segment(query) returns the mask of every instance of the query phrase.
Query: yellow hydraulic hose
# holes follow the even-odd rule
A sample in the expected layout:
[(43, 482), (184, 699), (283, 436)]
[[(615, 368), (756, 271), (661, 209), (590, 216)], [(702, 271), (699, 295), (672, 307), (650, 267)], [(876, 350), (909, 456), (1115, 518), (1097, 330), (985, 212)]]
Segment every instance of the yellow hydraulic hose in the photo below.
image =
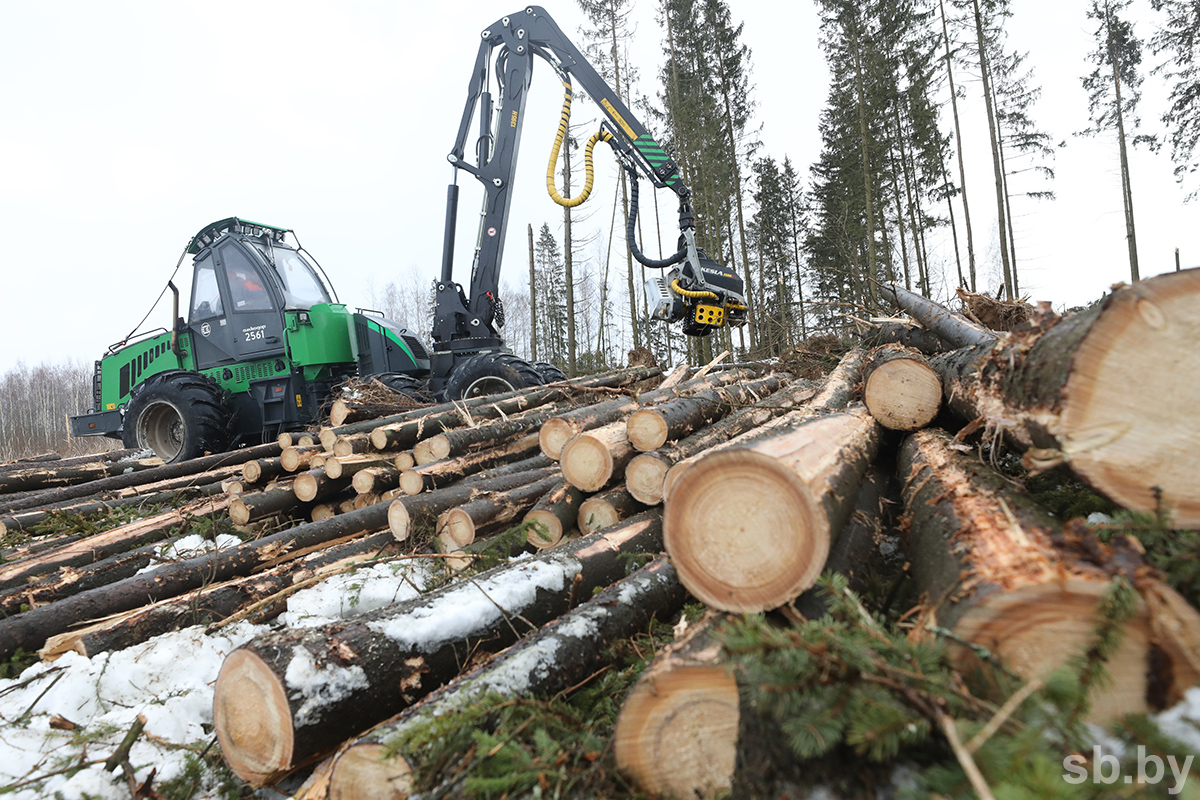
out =
[(560, 148), (567, 135), (569, 122), (572, 95), (570, 84), (564, 81), (564, 102), (559, 125), (552, 148), (547, 169), (547, 187), (549, 195), (557, 204), (567, 207), (575, 207), (585, 202), (592, 190), (594, 177), (593, 162), (593, 151), (595, 143), (600, 140), (607, 142), (614, 138), (608, 131), (599, 131), (590, 138), (585, 147), (585, 168), (586, 174), (584, 186), (580, 194), (573, 198), (564, 198), (557, 192), (555, 174)]
[(710, 291), (695, 291), (683, 289), (680, 285), (678, 279), (674, 279), (671, 284), (672, 290), (684, 297), (693, 298), (704, 298), (719, 299), (717, 294)]

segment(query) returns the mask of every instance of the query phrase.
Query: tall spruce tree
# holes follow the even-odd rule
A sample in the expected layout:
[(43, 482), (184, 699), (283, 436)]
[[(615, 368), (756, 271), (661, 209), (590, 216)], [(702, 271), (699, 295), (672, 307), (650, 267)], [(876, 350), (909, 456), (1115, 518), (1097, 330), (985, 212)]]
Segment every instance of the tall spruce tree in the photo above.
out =
[(1142, 58), (1143, 44), (1134, 32), (1132, 22), (1122, 15), (1129, 9), (1130, 0), (1091, 0), (1086, 17), (1097, 25), (1094, 35), (1096, 47), (1088, 56), (1095, 69), (1081, 79), (1087, 92), (1092, 126), (1081, 133), (1093, 136), (1103, 132), (1115, 132), (1119, 151), (1122, 196), (1131, 279), (1135, 282), (1140, 279), (1128, 152), (1128, 132), (1138, 128), (1140, 123), (1137, 113), (1142, 79), (1139, 70)]
[[(1200, 168), (1200, 154), (1196, 153), (1200, 140), (1200, 5), (1192, 0), (1151, 0), (1151, 7), (1163, 16), (1157, 32), (1151, 39), (1151, 48), (1156, 55), (1165, 55), (1167, 60), (1155, 70), (1164, 76), (1169, 87), (1168, 108), (1161, 117), (1165, 125), (1176, 178), (1181, 182)], [(1188, 199), (1194, 198), (1199, 190), (1193, 190)]]
[(537, 328), (535, 332), (539, 345), (539, 357), (543, 360), (561, 365), (565, 364), (567, 348), (566, 335), (567, 322), (566, 315), (566, 295), (563, 265), (558, 243), (545, 222), (541, 227), (535, 246), (536, 282), (534, 302), (537, 308)]

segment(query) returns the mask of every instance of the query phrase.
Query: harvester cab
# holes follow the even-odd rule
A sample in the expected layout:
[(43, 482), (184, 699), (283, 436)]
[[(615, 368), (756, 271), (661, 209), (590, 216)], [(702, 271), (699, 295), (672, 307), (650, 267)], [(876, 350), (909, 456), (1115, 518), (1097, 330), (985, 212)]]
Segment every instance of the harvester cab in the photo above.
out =
[(169, 282), (175, 297), (172, 329), (159, 329), (113, 345), (95, 367), (92, 411), (72, 419), (72, 434), (120, 437), (126, 446), (152, 449), (168, 463), (239, 444), (270, 440), (283, 431), (300, 429), (314, 422), (334, 385), (351, 376), (372, 376), (403, 392), (418, 392), (429, 372), (429, 356), (419, 337), (374, 311), (350, 311), (336, 296), (319, 266), (285, 229), (232, 217), (207, 225), (190, 240), (186, 253), (194, 259), (187, 321), (181, 317), (179, 291)]

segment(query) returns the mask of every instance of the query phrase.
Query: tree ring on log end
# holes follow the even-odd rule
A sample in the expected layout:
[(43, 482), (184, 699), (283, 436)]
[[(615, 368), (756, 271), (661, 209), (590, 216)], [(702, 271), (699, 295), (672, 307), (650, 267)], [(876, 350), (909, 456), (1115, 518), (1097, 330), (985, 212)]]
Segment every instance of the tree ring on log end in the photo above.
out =
[(697, 598), (711, 607), (732, 612), (754, 612), (772, 609), (789, 602), (814, 583), (826, 561), (829, 548), (828, 520), (813, 498), (809, 487), (776, 459), (748, 450), (729, 450), (707, 456), (693, 463), (670, 491), (663, 518), (664, 545), (684, 586)]
[(261, 786), (271, 782), (292, 766), (294, 735), (290, 710), (285, 692), (278, 678), (261, 658), (251, 651), (238, 649), (232, 652), (225, 660), (219, 673), (214, 692), (214, 724), (223, 756), (235, 774), (253, 785)]
[(616, 758), (619, 766), (637, 777), (645, 789), (671, 797), (688, 798), (712, 795), (730, 789), (735, 766), (739, 713), (737, 684), (722, 666), (684, 665), (642, 680), (632, 690), (622, 706), (614, 737)]
[(653, 454), (644, 453), (634, 457), (626, 467), (625, 476), (627, 489), (634, 498), (647, 505), (653, 506), (662, 502), (663, 487), (667, 472), (667, 464), (663, 459)]
[(398, 498), (390, 503), (387, 514), (389, 528), (396, 541), (404, 541), (409, 537), (411, 517), (402, 499)]
[(539, 446), (544, 455), (557, 461), (566, 442), (577, 433), (569, 422), (558, 418), (552, 418), (543, 423), (539, 431)]
[(336, 758), (331, 775), (329, 800), (352, 800), (356, 798), (371, 798), (381, 800), (401, 800), (410, 796), (412, 789), (411, 770), (406, 760), (401, 756), (386, 757), (387, 747), (378, 743), (355, 744)]
[(1195, 424), (1195, 410), (1200, 404), (1200, 347), (1200, 315), (1195, 308), (1200, 295), (1200, 270), (1188, 270), (1152, 278), (1115, 294), (1076, 350), (1063, 394), (1065, 401), (1058, 432), (1064, 452), (1076, 472), (1123, 507), (1153, 512), (1158, 504), (1154, 488), (1161, 490), (1162, 503), (1176, 527), (1200, 529), (1200, 493), (1195, 492), (1200, 465), (1200, 427)]
[(627, 422), (628, 438), (633, 447), (642, 452), (650, 451), (658, 448), (665, 444), (669, 431), (667, 424), (660, 411), (650, 409), (640, 409), (632, 414)]
[(563, 475), (567, 482), (585, 492), (596, 492), (606, 484), (613, 473), (613, 458), (607, 446), (596, 438), (584, 434), (572, 439), (560, 452)]
[[(1082, 653), (1093, 641), (1098, 620), (1095, 608), (1109, 585), (1108, 581), (1069, 579), (1063, 582), (1027, 585), (1005, 593), (988, 592), (962, 616), (954, 627), (957, 634), (997, 655), (1004, 665), (1026, 679), (1045, 678), (1054, 670), (1065, 665), (1069, 657)], [(1146, 698), (1151, 634), (1149, 616), (1144, 604), (1139, 601), (1136, 616), (1123, 626), (1123, 638), (1117, 651), (1106, 663), (1109, 681), (1092, 693), (1088, 721), (1104, 725), (1129, 713), (1147, 713), (1158, 710), (1149, 705)], [(960, 657), (969, 663), (973, 656), (964, 649)]]
[(866, 382), (863, 392), (863, 401), (871, 415), (883, 426), (891, 430), (910, 431), (922, 428), (929, 424), (938, 413), (942, 398), (942, 386), (940, 377), (930, 366), (914, 359), (896, 358), (881, 365), (872, 371)]
[(460, 508), (453, 508), (441, 515), (438, 521), (437, 534), (444, 537), (458, 548), (463, 548), (473, 543), (475, 536), (475, 525), (470, 516)]

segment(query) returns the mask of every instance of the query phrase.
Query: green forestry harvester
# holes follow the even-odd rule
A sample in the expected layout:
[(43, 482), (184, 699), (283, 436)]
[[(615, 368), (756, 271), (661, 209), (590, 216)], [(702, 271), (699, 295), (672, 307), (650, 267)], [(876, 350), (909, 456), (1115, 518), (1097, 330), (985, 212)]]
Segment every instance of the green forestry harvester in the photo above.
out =
[[(531, 6), (484, 29), (455, 143), (447, 157), (456, 175), (448, 189), (441, 272), (436, 284), (431, 350), (412, 333), (373, 311), (351, 311), (339, 303), (321, 269), (284, 229), (231, 217), (207, 226), (190, 241), (187, 252), (194, 256), (189, 318), (179, 317), (179, 292), (169, 283), (176, 299), (173, 326), (112, 346), (95, 368), (92, 411), (72, 418), (72, 434), (120, 437), (128, 447), (149, 447), (169, 462), (262, 440), (312, 425), (334, 386), (351, 376), (373, 377), (405, 394), (427, 393), (452, 399), (525, 387), (563, 378), (554, 365), (528, 362), (509, 352), (499, 332), (505, 318), (499, 295), (500, 269), (534, 55), (550, 64), (565, 88), (563, 113), (547, 171), (549, 193), (562, 206), (583, 203), (592, 187), (592, 147), (605, 141), (632, 182), (626, 237), (631, 252), (642, 265), (663, 271), (645, 283), (651, 318), (682, 325), (684, 334), (702, 337), (723, 326), (743, 324), (747, 313), (740, 276), (711, 260), (697, 244), (690, 194), (674, 162), (542, 8)], [(584, 151), (588, 178), (579, 196), (563, 199), (554, 188), (553, 178), (570, 111), (573, 77), (607, 117)], [(679, 250), (667, 259), (651, 260), (639, 251), (635, 237), (639, 178), (676, 193), (679, 201)], [(470, 282), (466, 288), (452, 279), (460, 170), (477, 178), (485, 194)], [(467, 158), (471, 129), (479, 131)]]

